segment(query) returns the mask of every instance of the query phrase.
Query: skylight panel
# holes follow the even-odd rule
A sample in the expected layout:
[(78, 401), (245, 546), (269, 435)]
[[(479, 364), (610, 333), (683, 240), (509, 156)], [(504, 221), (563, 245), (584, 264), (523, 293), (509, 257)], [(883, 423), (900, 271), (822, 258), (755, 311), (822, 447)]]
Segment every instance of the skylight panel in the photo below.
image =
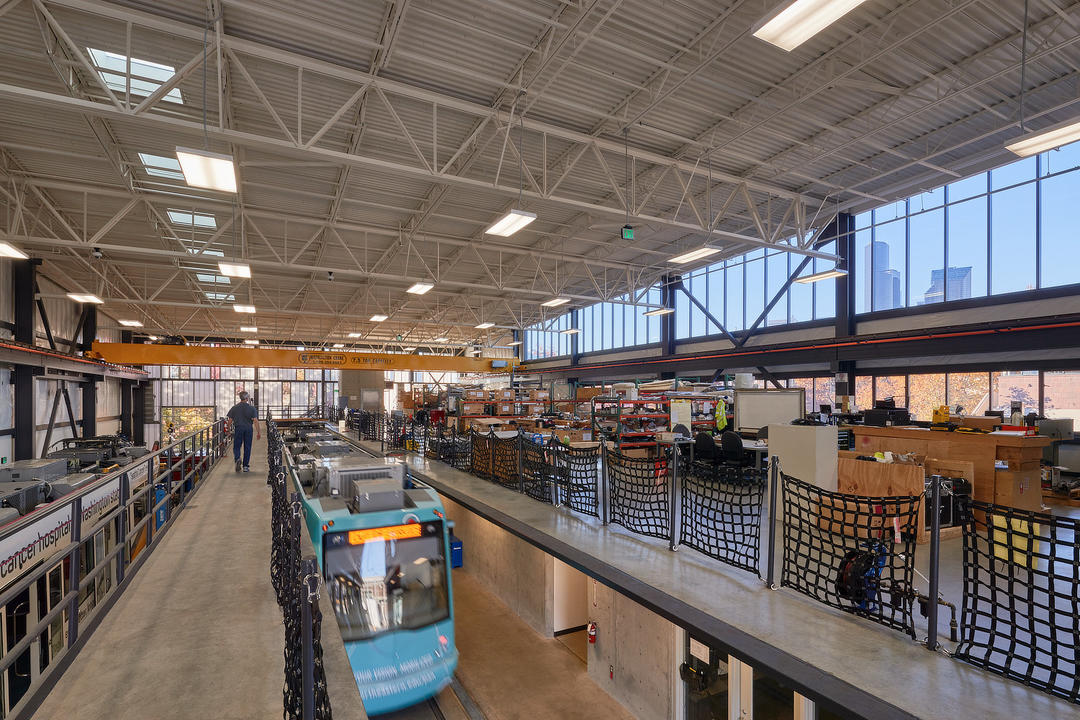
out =
[[(130, 91), (133, 96), (149, 96), (172, 78), (175, 73), (175, 67), (147, 60), (131, 57), (130, 62), (131, 79)], [(123, 93), (127, 91), (126, 77), (128, 62), (128, 57), (122, 54), (93, 48), (87, 48), (90, 58), (107, 87), (114, 92)], [(179, 88), (173, 88), (163, 96), (162, 100), (183, 104), (183, 99)]]
[(209, 273), (196, 273), (197, 280), (202, 283), (223, 284), (231, 284), (230, 277)]
[(189, 227), (193, 225), (197, 228), (213, 230), (217, 228), (215, 215), (203, 213), (174, 209), (168, 209), (167, 214), (171, 222), (178, 225)]
[(212, 301), (217, 301), (232, 302), (235, 300), (235, 296), (231, 293), (204, 291), (205, 296)]
[(185, 180), (178, 161), (175, 157), (169, 157), (140, 152), (138, 155), (148, 175), (158, 177), (180, 180)]

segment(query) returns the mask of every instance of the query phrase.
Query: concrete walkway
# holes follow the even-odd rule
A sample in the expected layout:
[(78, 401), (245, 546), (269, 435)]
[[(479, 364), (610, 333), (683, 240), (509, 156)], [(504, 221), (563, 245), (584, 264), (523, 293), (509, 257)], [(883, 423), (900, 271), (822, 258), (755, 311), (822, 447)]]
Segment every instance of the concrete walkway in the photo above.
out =
[(269, 579), (270, 521), (270, 493), (266, 483), (266, 440), (254, 443), (250, 473), (234, 473), (230, 456), (220, 462), (203, 481), (203, 485), (135, 577), (33, 717), (38, 718), (78, 718), (82, 720), (189, 720), (197, 717), (225, 720), (280, 717), (282, 712), (283, 656), (284, 637), (281, 617)]

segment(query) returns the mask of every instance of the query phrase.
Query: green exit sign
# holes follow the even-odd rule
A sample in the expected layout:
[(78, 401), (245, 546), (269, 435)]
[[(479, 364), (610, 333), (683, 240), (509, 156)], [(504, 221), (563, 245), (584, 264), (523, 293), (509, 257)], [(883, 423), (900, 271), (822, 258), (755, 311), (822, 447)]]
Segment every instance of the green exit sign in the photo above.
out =
[(621, 236), (623, 240), (633, 240), (634, 234), (633, 228), (629, 225), (624, 225), (621, 230)]

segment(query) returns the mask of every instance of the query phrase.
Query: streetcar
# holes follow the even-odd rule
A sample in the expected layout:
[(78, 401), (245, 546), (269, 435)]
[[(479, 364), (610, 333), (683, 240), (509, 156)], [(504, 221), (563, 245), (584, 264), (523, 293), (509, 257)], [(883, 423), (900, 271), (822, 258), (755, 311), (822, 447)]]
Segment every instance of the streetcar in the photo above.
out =
[(429, 699), (451, 682), (458, 659), (454, 639), (449, 530), (441, 500), (433, 489), (409, 476), (402, 462), (375, 457), (325, 425), (279, 423), (285, 442), (286, 463), (294, 489), (301, 494), (304, 518), (335, 613), (356, 683), (369, 716), (399, 710)]

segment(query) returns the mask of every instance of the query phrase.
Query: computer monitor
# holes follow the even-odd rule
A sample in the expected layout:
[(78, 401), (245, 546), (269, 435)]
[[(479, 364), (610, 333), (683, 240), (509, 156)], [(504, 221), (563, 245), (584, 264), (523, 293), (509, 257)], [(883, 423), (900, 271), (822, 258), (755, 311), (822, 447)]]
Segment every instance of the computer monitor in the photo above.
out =
[(832, 408), (831, 404), (822, 404), (818, 407), (820, 407), (820, 413), (823, 415), (832, 415)]
[(874, 404), (874, 409), (895, 409), (896, 405), (895, 398), (884, 399), (876, 400)]

